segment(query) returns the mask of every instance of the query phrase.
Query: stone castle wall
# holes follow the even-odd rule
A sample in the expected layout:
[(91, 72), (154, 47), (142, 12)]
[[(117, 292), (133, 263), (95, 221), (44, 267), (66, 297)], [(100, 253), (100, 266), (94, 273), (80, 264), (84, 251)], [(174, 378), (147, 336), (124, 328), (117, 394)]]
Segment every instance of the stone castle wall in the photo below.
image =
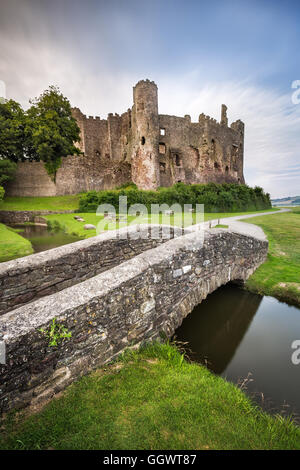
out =
[(56, 184), (51, 180), (44, 168), (43, 163), (19, 163), (16, 178), (7, 188), (7, 194), (13, 196), (47, 196), (71, 194), (91, 190), (111, 189), (126, 182), (134, 181), (140, 189), (155, 189), (160, 186), (170, 186), (179, 181), (187, 183), (200, 183), (217, 182), (244, 183), (243, 169), (244, 147), (244, 124), (239, 120), (228, 126), (227, 107), (222, 105), (220, 122), (201, 113), (198, 122), (191, 122), (190, 116), (181, 117), (158, 114), (158, 92), (156, 84), (148, 80), (140, 80), (133, 89), (133, 106), (121, 115), (109, 113), (107, 120), (85, 115), (76, 107), (72, 111), (80, 129), (81, 140), (77, 145), (84, 155), (78, 157), (72, 156), (66, 157), (57, 173)]
[[(184, 319), (208, 294), (229, 281), (246, 280), (267, 257), (268, 242), (218, 229), (205, 234), (204, 242), (197, 231), (174, 239), (138, 255), (127, 261), (80, 283), (56, 293), (39, 299), (0, 316), (0, 337), (6, 344), (6, 365), (0, 365), (0, 411), (5, 412), (13, 408), (21, 408), (49, 398), (89, 371), (113, 359), (126, 348), (144, 341), (158, 338), (161, 331), (171, 336)], [(55, 317), (55, 323), (64, 324), (72, 336), (54, 348), (49, 346), (47, 337), (40, 332), (41, 328), (48, 329)]]

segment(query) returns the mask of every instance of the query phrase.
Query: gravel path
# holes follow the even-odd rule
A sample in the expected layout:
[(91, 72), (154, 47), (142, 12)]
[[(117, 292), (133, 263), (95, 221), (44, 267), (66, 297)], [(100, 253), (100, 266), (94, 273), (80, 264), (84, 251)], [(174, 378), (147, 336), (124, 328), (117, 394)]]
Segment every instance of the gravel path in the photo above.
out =
[[(224, 224), (229, 226), (229, 230), (243, 234), (252, 236), (266, 241), (267, 237), (261, 227), (257, 226), (253, 224), (240, 222), (240, 220), (260, 216), (272, 215), (292, 211), (289, 209), (280, 209), (282, 210), (271, 212), (267, 212), (256, 214), (250, 214), (239, 216), (229, 217), (210, 221), (213, 227), (216, 223)], [(209, 226), (209, 222), (205, 222), (207, 229)]]

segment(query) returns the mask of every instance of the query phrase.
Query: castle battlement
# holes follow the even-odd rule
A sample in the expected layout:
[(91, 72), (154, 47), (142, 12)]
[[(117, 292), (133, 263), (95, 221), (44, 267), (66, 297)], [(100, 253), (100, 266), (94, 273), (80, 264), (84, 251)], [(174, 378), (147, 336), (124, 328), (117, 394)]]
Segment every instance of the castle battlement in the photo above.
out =
[(243, 168), (244, 136), (244, 124), (239, 119), (228, 126), (227, 109), (225, 104), (221, 105), (221, 121), (201, 113), (197, 122), (192, 122), (189, 114), (182, 117), (158, 114), (158, 89), (155, 82), (148, 79), (138, 81), (133, 88), (133, 106), (120, 115), (116, 113), (109, 113), (106, 120), (91, 116), (87, 117), (77, 108), (73, 108), (73, 115), (76, 119), (81, 131), (81, 142), (78, 144), (84, 155), (99, 162), (99, 168), (103, 163), (107, 166), (110, 162), (114, 165), (125, 162), (129, 165), (131, 174), (130, 179), (141, 188), (148, 189), (154, 189), (160, 186), (169, 186), (178, 181), (189, 183), (226, 182), (244, 183)]

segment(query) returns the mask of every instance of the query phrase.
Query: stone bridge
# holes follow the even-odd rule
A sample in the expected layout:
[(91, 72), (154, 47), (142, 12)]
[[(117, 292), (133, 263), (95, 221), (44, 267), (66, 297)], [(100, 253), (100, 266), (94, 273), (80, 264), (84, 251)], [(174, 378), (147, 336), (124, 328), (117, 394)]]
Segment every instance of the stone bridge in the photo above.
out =
[[(125, 349), (145, 341), (157, 339), (163, 331), (169, 338), (188, 314), (211, 292), (230, 281), (245, 281), (266, 258), (268, 247), (268, 241), (221, 229), (200, 231), (194, 226), (182, 233), (180, 228), (158, 227), (159, 237), (153, 238), (150, 232), (151, 226), (136, 226), (98, 236), (0, 265), (1, 306), (0, 317), (0, 339), (6, 343), (6, 364), (0, 366), (0, 403), (2, 413), (13, 408), (21, 408), (47, 399), (87, 372), (112, 360)], [(63, 324), (72, 336), (53, 347), (40, 329), (48, 329), (54, 319), (56, 325)], [(172, 238), (167, 238), (169, 230)]]

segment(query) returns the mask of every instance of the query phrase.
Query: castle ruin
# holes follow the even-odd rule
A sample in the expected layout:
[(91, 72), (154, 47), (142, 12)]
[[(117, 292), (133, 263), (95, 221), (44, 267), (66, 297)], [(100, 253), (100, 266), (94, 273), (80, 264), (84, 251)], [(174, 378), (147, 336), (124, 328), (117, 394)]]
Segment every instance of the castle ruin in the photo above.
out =
[(71, 194), (91, 190), (111, 189), (123, 183), (133, 181), (140, 189), (155, 189), (160, 186), (170, 186), (177, 182), (191, 183), (244, 183), (243, 168), (244, 140), (244, 123), (238, 119), (228, 127), (227, 108), (223, 103), (221, 110), (221, 118), (220, 123), (206, 115), (200, 114), (198, 122), (192, 122), (189, 115), (182, 117), (158, 114), (158, 87), (153, 81), (141, 80), (133, 87), (133, 106), (121, 115), (109, 113), (107, 120), (85, 115), (77, 108), (73, 108), (72, 112), (80, 128), (81, 140), (78, 144), (83, 156), (70, 156), (63, 159), (62, 167), (58, 170), (55, 184), (49, 177), (41, 162), (23, 162), (18, 165), (17, 176), (8, 189), (8, 194), (16, 196), (42, 196)]

